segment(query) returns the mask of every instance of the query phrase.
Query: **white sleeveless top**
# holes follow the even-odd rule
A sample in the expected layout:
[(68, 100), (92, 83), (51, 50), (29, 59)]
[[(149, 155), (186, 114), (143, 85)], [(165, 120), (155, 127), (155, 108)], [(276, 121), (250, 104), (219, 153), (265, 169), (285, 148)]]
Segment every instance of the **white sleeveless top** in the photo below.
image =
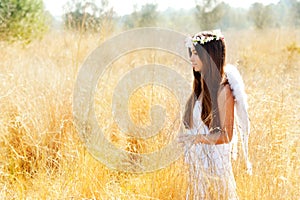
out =
[[(218, 167), (214, 170), (219, 171), (218, 174), (222, 171), (223, 171), (223, 167), (226, 166), (231, 165), (230, 156), (231, 149), (231, 145), (230, 143), (226, 144), (222, 144), (214, 145), (206, 144), (198, 143), (200, 144), (195, 144), (190, 147), (190, 149), (186, 149), (186, 151), (191, 151), (188, 153), (190, 158), (186, 159), (187, 161), (189, 160), (193, 160), (200, 157), (202, 160), (203, 167), (208, 168), (212, 168)], [(209, 129), (206, 124), (202, 121), (201, 117), (202, 107), (202, 101), (198, 99), (195, 103), (193, 113), (193, 128), (188, 130), (188, 134), (194, 134), (192, 135), (203, 134), (210, 134)], [(192, 156), (191, 154), (198, 154)]]
[[(209, 193), (209, 189), (212, 185), (221, 196), (224, 195), (228, 196), (228, 199), (238, 199), (236, 192), (236, 185), (232, 170), (231, 159), (231, 143), (225, 144), (213, 145), (198, 143), (191, 146), (187, 146), (185, 150), (185, 162), (189, 164), (189, 185), (188, 190), (186, 195), (186, 199), (205, 199)], [(201, 100), (197, 100), (195, 103), (193, 113), (193, 128), (188, 130), (188, 134), (210, 134), (209, 129), (204, 123), (201, 118), (202, 106)]]

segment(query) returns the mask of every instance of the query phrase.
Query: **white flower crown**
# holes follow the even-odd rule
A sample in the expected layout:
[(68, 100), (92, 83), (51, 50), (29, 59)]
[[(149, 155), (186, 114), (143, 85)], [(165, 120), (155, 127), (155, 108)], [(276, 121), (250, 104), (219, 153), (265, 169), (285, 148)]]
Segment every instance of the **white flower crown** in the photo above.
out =
[(223, 41), (224, 37), (219, 29), (216, 30), (210, 31), (208, 31), (200, 32), (196, 34), (192, 37), (189, 36), (185, 41), (185, 46), (189, 48), (191, 48), (193, 44), (196, 45), (197, 43), (204, 44), (213, 40), (217, 40), (215, 41), (222, 39)]

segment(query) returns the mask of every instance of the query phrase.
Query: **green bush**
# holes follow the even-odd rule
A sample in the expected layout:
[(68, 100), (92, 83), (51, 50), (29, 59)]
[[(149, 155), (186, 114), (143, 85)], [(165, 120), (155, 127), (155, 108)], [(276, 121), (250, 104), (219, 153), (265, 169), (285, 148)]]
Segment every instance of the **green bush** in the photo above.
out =
[(114, 13), (112, 8), (109, 8), (108, 4), (108, 0), (100, 0), (102, 1), (97, 3), (93, 0), (69, 0), (65, 6), (65, 12), (63, 16), (64, 26), (66, 29), (80, 31), (93, 31), (95, 32), (104, 31), (102, 30), (109, 27), (105, 27), (105, 22), (111, 26)]
[(16, 41), (20, 40), (26, 43), (32, 42), (32, 39), (42, 37), (43, 35), (48, 29), (46, 13), (45, 14), (43, 0), (0, 0), (0, 40)]

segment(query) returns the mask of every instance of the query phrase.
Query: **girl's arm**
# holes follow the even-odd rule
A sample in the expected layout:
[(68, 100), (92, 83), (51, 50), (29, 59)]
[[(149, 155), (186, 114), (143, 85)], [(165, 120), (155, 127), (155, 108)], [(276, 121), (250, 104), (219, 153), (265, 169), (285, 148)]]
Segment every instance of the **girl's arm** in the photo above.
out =
[(219, 114), (220, 118), (221, 127), (217, 130), (213, 130), (212, 133), (203, 135), (204, 134), (199, 134), (195, 135), (194, 143), (215, 144), (222, 144), (229, 143), (232, 139), (233, 134), (234, 112), (234, 99), (229, 84), (226, 84), (222, 89), (218, 97)]

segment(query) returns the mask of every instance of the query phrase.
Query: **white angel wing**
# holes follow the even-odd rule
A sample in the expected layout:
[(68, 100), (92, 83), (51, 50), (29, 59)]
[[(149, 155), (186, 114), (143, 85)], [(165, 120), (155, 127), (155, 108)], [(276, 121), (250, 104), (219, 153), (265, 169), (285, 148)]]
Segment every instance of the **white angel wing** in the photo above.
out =
[[(242, 77), (237, 68), (233, 65), (227, 64), (225, 67), (225, 73), (227, 77), (230, 86), (233, 92), (233, 93), (235, 100), (234, 110), (235, 114), (235, 122), (241, 137), (243, 150), (247, 168), (247, 172), (252, 175), (252, 165), (250, 161), (249, 162), (248, 147), (248, 140), (250, 132), (250, 123), (249, 119), (248, 112), (247, 96), (245, 92), (244, 83)], [(237, 149), (237, 135), (234, 135), (232, 142), (234, 155), (233, 153), (233, 158), (236, 159)]]

